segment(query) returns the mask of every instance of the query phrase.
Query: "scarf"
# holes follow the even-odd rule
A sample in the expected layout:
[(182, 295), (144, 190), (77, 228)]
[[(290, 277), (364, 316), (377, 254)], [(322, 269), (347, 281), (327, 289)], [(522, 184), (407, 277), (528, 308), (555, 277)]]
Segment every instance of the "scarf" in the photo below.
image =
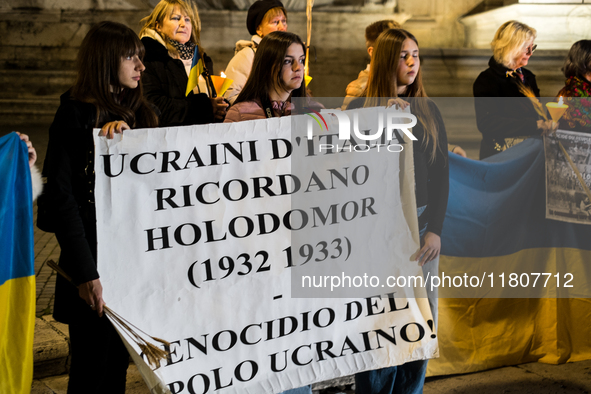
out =
[(196, 46), (192, 41), (188, 41), (186, 44), (182, 44), (179, 42), (168, 37), (166, 37), (166, 39), (179, 53), (180, 58), (183, 60), (189, 60), (193, 58), (195, 46)]
[(591, 97), (591, 83), (588, 82), (575, 76), (572, 76), (566, 80), (565, 87), (560, 91), (559, 95), (569, 97)]
[(278, 113), (279, 113), (280, 118), (282, 116), (286, 116), (291, 115), (291, 104), (289, 100), (289, 99), (285, 101), (272, 101), (271, 103), (272, 109)]
[(569, 107), (563, 116), (562, 120), (567, 124), (569, 129), (573, 129), (578, 131), (591, 132), (591, 83), (583, 79), (574, 76), (567, 79), (565, 85), (558, 95), (563, 97), (565, 102)]

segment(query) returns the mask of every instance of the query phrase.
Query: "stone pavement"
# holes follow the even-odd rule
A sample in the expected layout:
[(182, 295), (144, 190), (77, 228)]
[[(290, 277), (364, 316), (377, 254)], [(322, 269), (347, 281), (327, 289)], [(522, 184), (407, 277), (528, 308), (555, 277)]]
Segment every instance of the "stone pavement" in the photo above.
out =
[[(35, 226), (34, 234), (35, 242), (34, 250), (35, 258), (36, 292), (36, 313), (37, 317), (51, 314), (53, 310), (56, 274), (47, 264), (48, 259), (57, 262), (59, 258), (60, 250), (57, 240), (54, 234), (44, 232)], [(37, 207), (35, 203), (34, 210), (34, 219), (36, 222), (37, 211)]]
[[(448, 377), (427, 378), (424, 388), (424, 394), (492, 394), (509, 393), (532, 394), (586, 394), (591, 392), (591, 360), (576, 363), (557, 365), (552, 365), (533, 363), (464, 375), (456, 375)], [(60, 375), (33, 381), (31, 394), (66, 394), (67, 382), (67, 375)], [(126, 394), (150, 394), (148, 390), (134, 365), (130, 365), (128, 372)], [(350, 379), (347, 384), (320, 390), (314, 390), (314, 394), (354, 394)]]

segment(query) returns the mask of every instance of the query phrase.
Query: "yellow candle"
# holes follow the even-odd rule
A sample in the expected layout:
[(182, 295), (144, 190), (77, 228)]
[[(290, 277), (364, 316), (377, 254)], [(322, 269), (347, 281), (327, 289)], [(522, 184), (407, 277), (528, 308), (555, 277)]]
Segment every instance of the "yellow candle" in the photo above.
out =
[(554, 122), (558, 122), (560, 118), (561, 118), (568, 107), (568, 105), (564, 104), (563, 101), (562, 97), (559, 97), (559, 102), (555, 103), (556, 102), (550, 102), (546, 104), (548, 110)]
[(212, 75), (211, 77), (218, 96), (222, 96), (231, 84), (232, 84), (233, 80), (230, 79), (225, 77), (225, 74), (222, 73), (222, 76), (220, 76)]

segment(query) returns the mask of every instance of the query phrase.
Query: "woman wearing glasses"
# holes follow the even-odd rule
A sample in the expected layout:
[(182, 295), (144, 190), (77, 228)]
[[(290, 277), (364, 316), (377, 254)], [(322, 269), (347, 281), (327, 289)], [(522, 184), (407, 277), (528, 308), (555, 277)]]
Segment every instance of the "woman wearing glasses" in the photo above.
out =
[(538, 135), (552, 131), (556, 128), (557, 124), (550, 121), (544, 121), (538, 114), (534, 102), (540, 94), (534, 74), (525, 68), (537, 46), (533, 43), (536, 37), (536, 30), (522, 23), (515, 21), (510, 21), (503, 24), (497, 31), (491, 44), (493, 55), (489, 61), (489, 68), (481, 73), (473, 84), (477, 125), (483, 136), (480, 151), (480, 160), (502, 151), (529, 136)]

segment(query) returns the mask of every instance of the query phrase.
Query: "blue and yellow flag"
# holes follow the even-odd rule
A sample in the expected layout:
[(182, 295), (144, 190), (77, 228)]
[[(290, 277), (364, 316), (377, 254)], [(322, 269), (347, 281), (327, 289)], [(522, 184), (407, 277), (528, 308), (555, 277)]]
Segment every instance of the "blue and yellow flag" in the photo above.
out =
[(28, 162), (28, 150), (17, 134), (13, 133), (0, 138), (0, 393), (30, 393), (33, 373), (33, 340), (35, 320), (35, 286), (33, 240), (33, 224), (31, 178)]
[[(591, 320), (591, 226), (546, 219), (545, 165), (544, 148), (541, 138), (530, 138), (508, 150), (479, 162), (450, 154), (450, 184), (449, 201), (441, 239), (442, 248), (439, 275), (458, 275), (476, 270), (483, 272), (486, 286), (495, 280), (489, 294), (467, 299), (479, 289), (471, 288), (469, 283), (453, 290), (440, 288), (438, 337), (441, 357), (429, 363), (429, 375), (459, 374), (535, 361), (554, 364), (591, 359), (591, 338), (588, 327)], [(540, 298), (538, 291), (545, 285), (556, 289)], [(501, 298), (518, 288), (522, 298)], [(567, 287), (572, 274), (574, 287)]]
[(198, 85), (199, 76), (203, 73), (204, 69), (203, 59), (200, 57), (199, 50), (198, 46), (196, 44), (193, 59), (191, 69), (189, 74), (186, 92), (187, 97), (191, 91)]

